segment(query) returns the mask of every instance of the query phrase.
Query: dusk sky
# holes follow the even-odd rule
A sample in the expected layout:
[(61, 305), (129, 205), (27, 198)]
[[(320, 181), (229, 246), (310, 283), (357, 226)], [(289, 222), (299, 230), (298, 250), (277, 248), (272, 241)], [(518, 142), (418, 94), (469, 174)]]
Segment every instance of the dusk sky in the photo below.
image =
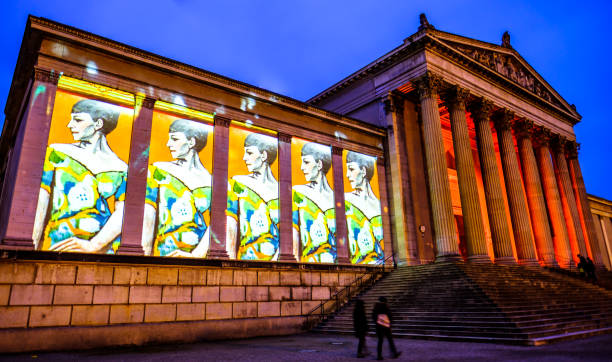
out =
[[(612, 188), (609, 184), (612, 165), (612, 123), (610, 115), (612, 72), (612, 53), (610, 23), (612, 19), (612, 8), (607, 1), (452, 1), (318, 1), (199, 1), (195, 0), (149, 1), (112, 0), (90, 2), (82, 1), (15, 1), (3, 1), (3, 10), (0, 16), (0, 45), (3, 50), (0, 56), (0, 109), (4, 109), (28, 14), (44, 17), (167, 57), (304, 101), (401, 44), (404, 38), (416, 32), (421, 11), (426, 13), (430, 23), (438, 29), (499, 45), (503, 31), (510, 31), (512, 45), (535, 70), (571, 104), (575, 104), (583, 119), (575, 128), (578, 140), (582, 145), (579, 155), (588, 193), (612, 200)], [(0, 126), (4, 120), (3, 112), (0, 116)]]

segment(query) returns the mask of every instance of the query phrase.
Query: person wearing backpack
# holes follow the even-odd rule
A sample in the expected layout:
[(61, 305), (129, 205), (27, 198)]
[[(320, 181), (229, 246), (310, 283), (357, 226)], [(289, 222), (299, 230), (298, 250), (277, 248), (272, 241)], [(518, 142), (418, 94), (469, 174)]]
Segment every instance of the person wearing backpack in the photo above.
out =
[(382, 351), (383, 341), (385, 337), (387, 338), (393, 358), (398, 358), (402, 352), (398, 352), (393, 341), (391, 329), (392, 315), (391, 311), (388, 306), (386, 297), (381, 296), (373, 308), (372, 317), (376, 327), (376, 332), (378, 340), (377, 351), (377, 360), (383, 360)]

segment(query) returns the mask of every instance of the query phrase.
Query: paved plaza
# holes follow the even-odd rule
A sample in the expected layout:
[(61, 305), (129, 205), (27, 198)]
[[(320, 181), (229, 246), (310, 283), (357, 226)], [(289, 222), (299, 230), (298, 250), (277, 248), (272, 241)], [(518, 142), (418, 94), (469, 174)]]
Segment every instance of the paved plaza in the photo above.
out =
[[(355, 359), (356, 339), (351, 336), (307, 333), (300, 335), (259, 338), (190, 344), (139, 347), (70, 352), (6, 355), (0, 355), (0, 361), (23, 361), (35, 359), (45, 361), (75, 360), (84, 361), (164, 361), (172, 360), (185, 361), (318, 361), (359, 361), (375, 359), (375, 353), (363, 359)], [(612, 334), (536, 347), (510, 346), (481, 343), (447, 342), (407, 339), (396, 339), (397, 346), (404, 354), (397, 360), (429, 361), (540, 361), (560, 362), (565, 361), (612, 361)], [(376, 340), (370, 337), (367, 342), (370, 350), (375, 352)], [(384, 350), (386, 360), (390, 354), (386, 344)]]

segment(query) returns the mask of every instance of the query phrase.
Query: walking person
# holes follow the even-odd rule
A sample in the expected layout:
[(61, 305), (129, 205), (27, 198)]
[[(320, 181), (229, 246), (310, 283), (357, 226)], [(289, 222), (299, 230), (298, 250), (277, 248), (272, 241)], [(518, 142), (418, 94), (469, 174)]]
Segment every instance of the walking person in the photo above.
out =
[(386, 337), (388, 341), (393, 358), (399, 357), (402, 353), (397, 351), (393, 341), (391, 329), (392, 315), (391, 311), (388, 306), (386, 297), (381, 296), (373, 309), (372, 315), (374, 322), (376, 325), (376, 332), (378, 340), (377, 351), (377, 360), (383, 360), (382, 351), (383, 339)]
[(366, 343), (366, 336), (369, 328), (367, 320), (364, 301), (358, 298), (355, 305), (353, 314), (353, 318), (355, 334), (359, 341), (358, 344), (357, 357), (362, 358), (370, 354), (368, 351)]

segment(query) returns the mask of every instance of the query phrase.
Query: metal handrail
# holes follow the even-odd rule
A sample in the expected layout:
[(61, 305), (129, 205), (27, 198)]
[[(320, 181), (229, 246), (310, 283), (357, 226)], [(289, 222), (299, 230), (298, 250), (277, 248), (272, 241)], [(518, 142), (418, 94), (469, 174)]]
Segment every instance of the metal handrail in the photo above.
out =
[[(367, 272), (364, 273), (357, 278), (351, 283), (331, 296), (328, 300), (320, 302), (316, 307), (306, 314), (306, 316), (314, 316), (316, 311), (320, 309), (320, 313), (317, 313), (316, 316), (321, 318), (327, 315), (335, 312), (340, 309), (340, 301), (344, 300), (347, 301), (352, 297), (351, 290), (352, 288), (357, 287), (356, 291), (359, 291), (363, 289), (365, 283), (368, 282), (371, 284), (379, 278), (375, 278), (375, 277), (386, 272), (387, 262), (395, 256), (393, 254), (375, 264), (383, 266), (382, 268), (375, 271), (375, 273)], [(330, 302), (333, 302), (326, 314), (326, 309), (325, 305)], [(341, 294), (345, 294), (347, 295), (341, 298)], [(369, 276), (371, 278), (365, 278)]]

